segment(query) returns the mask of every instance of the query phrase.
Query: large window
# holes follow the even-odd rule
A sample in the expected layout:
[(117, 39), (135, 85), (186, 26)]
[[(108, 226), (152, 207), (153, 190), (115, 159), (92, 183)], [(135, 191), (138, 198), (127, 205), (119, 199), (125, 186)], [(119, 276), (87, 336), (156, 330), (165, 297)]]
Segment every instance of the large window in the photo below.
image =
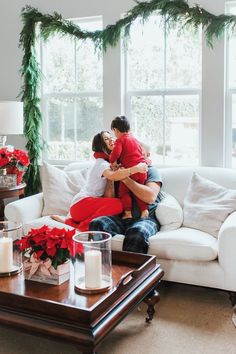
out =
[(154, 163), (173, 165), (199, 164), (199, 132), (200, 110), (201, 78), (201, 50), (202, 46), (201, 31), (188, 28), (184, 32), (177, 26), (168, 30), (163, 20), (158, 15), (152, 17), (144, 24), (138, 20), (132, 25), (130, 40), (124, 44), (124, 65), (126, 78), (125, 82), (126, 100), (126, 114), (130, 118), (132, 129), (137, 136), (141, 139), (149, 142), (152, 147), (152, 159)]
[[(227, 111), (226, 138), (226, 157), (227, 165), (230, 167), (236, 168), (236, 35), (232, 36), (230, 33), (227, 43), (227, 87), (227, 103), (226, 107)], [(236, 15), (236, 2), (229, 2), (226, 10), (232, 14)]]
[[(66, 162), (81, 159), (86, 159), (90, 157), (91, 153), (91, 141), (94, 134), (101, 130), (103, 126), (103, 109), (102, 56), (97, 53), (91, 40), (81, 41), (75, 40), (57, 35), (52, 37), (45, 43), (41, 43), (42, 63), (42, 68), (44, 76), (42, 87), (42, 99), (44, 135), (47, 141), (48, 147), (45, 158), (52, 162)], [(73, 21), (83, 29), (94, 31), (102, 28), (102, 22), (101, 18), (92, 18), (90, 19)]]

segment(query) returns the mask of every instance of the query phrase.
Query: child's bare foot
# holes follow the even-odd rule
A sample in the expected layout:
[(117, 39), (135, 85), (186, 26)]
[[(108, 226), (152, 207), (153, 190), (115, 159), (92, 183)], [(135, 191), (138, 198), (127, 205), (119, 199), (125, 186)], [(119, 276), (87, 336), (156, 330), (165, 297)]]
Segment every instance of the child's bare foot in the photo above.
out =
[(141, 213), (141, 218), (148, 218), (149, 217), (149, 213), (147, 208), (145, 211), (144, 209)]
[(124, 211), (124, 216), (123, 214), (122, 219), (132, 218), (132, 214), (131, 211)]
[(57, 215), (50, 215), (50, 218), (54, 220), (65, 224), (66, 217), (61, 216)]

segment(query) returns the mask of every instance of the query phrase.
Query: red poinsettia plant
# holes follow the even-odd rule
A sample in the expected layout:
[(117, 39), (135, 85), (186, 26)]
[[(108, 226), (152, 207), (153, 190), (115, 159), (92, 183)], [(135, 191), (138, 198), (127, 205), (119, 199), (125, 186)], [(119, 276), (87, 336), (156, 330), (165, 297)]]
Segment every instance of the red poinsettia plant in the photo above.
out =
[(0, 149), (0, 166), (1, 170), (3, 168), (14, 167), (20, 171), (24, 171), (25, 172), (30, 163), (30, 162), (27, 151), (13, 148), (5, 147), (4, 147)]
[(72, 256), (74, 252), (73, 247), (73, 236), (76, 231), (75, 229), (71, 230), (56, 228), (57, 227), (51, 228), (45, 225), (40, 228), (36, 229), (31, 229), (27, 235), (22, 237), (20, 240), (16, 241), (16, 244), (23, 253), (28, 260), (32, 259), (37, 262), (44, 262), (51, 259), (51, 265), (56, 269), (60, 265), (66, 262)]

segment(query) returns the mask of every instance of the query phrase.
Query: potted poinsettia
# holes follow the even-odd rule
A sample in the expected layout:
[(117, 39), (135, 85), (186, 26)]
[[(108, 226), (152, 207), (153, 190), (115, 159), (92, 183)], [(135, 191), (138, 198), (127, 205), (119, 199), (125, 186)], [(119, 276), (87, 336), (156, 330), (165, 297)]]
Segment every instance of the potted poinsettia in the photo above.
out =
[(28, 234), (16, 242), (17, 245), (23, 254), (23, 264), (25, 279), (45, 282), (51, 284), (58, 285), (69, 279), (70, 273), (70, 258), (73, 252), (73, 242), (72, 238), (76, 231), (56, 228), (52, 228), (45, 225), (40, 228), (30, 230)]
[(15, 174), (17, 177), (17, 184), (21, 184), (23, 176), (28, 167), (30, 163), (30, 162), (27, 151), (18, 149), (10, 148), (6, 146), (0, 149), (0, 169), (2, 170), (6, 170), (7, 174)]

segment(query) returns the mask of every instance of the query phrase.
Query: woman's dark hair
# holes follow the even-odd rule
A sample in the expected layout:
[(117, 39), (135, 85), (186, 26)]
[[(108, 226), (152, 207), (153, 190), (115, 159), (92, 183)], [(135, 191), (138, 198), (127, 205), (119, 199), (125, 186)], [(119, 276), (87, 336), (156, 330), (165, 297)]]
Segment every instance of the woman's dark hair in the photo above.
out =
[(108, 149), (103, 137), (103, 134), (106, 133), (110, 134), (110, 132), (106, 131), (101, 131), (101, 132), (95, 135), (92, 142), (92, 151), (97, 152), (104, 152), (108, 154), (110, 154), (110, 153), (109, 149)]
[(118, 116), (114, 118), (111, 123), (111, 129), (113, 130), (115, 128), (121, 132), (128, 132), (130, 129), (130, 124), (128, 120), (125, 116)]

